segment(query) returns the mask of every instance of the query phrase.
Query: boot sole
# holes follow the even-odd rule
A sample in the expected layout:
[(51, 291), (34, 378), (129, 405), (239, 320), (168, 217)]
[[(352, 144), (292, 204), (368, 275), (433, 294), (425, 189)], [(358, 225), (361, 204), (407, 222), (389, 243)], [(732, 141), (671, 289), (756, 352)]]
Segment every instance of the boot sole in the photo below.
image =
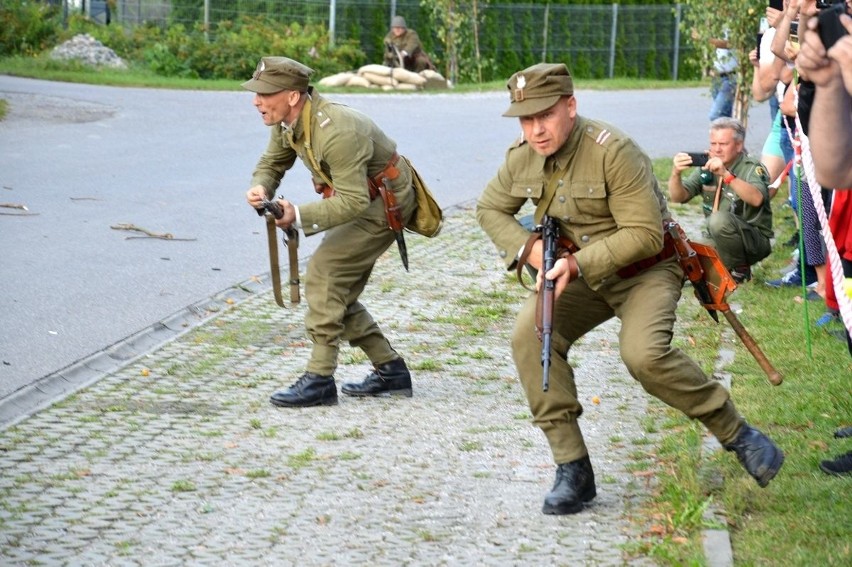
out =
[(766, 487), (769, 483), (778, 473), (783, 465), (784, 459), (783, 453), (779, 450), (776, 457), (773, 462), (772, 465), (759, 471), (756, 479), (760, 487)]
[(345, 394), (354, 397), (413, 397), (413, 389), (409, 388), (405, 389), (387, 390), (373, 393), (367, 392), (348, 391), (345, 389), (340, 390)]
[(548, 515), (567, 515), (579, 513), (584, 509), (585, 505), (592, 501), (596, 496), (596, 491), (592, 491), (589, 495), (589, 493), (583, 495), (580, 502), (575, 503), (569, 506), (552, 506), (545, 503), (542, 509), (542, 513)]
[(308, 403), (288, 403), (270, 399), (270, 403), (275, 406), (280, 407), (297, 408), (306, 407), (327, 406), (331, 406), (338, 405), (338, 399), (336, 398), (332, 400), (324, 400)]

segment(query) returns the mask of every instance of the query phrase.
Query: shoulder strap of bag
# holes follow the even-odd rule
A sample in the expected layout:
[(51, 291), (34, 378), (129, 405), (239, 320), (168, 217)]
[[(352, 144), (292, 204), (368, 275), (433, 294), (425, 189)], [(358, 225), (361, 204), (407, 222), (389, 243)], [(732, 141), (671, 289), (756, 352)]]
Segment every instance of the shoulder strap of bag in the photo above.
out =
[(305, 152), (309, 162), (314, 171), (320, 176), (327, 185), (333, 186), (332, 182), (320, 167), (313, 152), (311, 139), (312, 121), (312, 99), (308, 94), (306, 101), (301, 111), (300, 118), (303, 125), (305, 140)]

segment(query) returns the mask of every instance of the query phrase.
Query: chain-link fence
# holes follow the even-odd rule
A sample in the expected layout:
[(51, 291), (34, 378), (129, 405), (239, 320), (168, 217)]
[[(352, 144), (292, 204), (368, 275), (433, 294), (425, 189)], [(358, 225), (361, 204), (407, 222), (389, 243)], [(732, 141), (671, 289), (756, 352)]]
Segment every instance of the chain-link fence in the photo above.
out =
[[(204, 26), (213, 42), (219, 24), (253, 18), (285, 24), (321, 24), (329, 30), (330, 41), (355, 40), (370, 61), (381, 62), (384, 37), (392, 14), (404, 15), (409, 28), (418, 31), (425, 48), (440, 67), (453, 71), (448, 75), (456, 80), (487, 80), (502, 79), (519, 69), (539, 61), (566, 62), (575, 75), (586, 78), (629, 77), (672, 79), (697, 77), (701, 71), (688, 57), (693, 51), (689, 38), (679, 34), (682, 5), (568, 5), (544, 3), (522, 4), (500, 3), (484, 0), (455, 3), (457, 13), (434, 10), (435, 3), (410, 0), (113, 0), (109, 2), (89, 0), (88, 9), (102, 19), (108, 15), (113, 23), (131, 27), (146, 24)], [(87, 10), (85, 0), (65, 0), (80, 5)], [(471, 4), (476, 4), (476, 19), (470, 15)], [(97, 10), (102, 5), (110, 6), (111, 11)]]

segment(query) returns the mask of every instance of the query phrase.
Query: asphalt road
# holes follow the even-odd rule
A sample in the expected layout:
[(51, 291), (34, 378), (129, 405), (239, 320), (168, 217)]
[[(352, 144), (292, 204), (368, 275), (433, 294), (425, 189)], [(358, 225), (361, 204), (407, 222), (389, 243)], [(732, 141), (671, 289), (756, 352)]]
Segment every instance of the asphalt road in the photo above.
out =
[[(0, 400), (197, 302), (269, 271), (263, 222), (245, 205), (244, 196), (252, 170), (267, 141), (267, 130), (251, 104), (251, 93), (158, 90), (77, 85), (0, 76), (0, 97), (9, 101), (10, 113), (0, 125), (0, 203), (26, 205), (27, 211), (0, 207)], [(414, 163), (445, 208), (474, 199), (494, 173), (519, 130), (516, 120), (500, 117), (507, 104), (506, 93), (379, 94), (331, 96), (370, 115), (398, 142), (399, 150)], [(706, 89), (634, 91), (582, 91), (577, 92), (580, 114), (611, 122), (634, 137), (652, 157), (670, 156), (680, 150), (699, 151), (706, 146), (709, 100)], [(297, 203), (316, 198), (305, 170), (298, 163), (279, 190)], [(758, 155), (769, 126), (766, 105), (752, 109), (747, 147)], [(156, 233), (171, 233), (175, 239), (127, 238), (140, 233), (110, 228), (125, 223)], [(308, 257), (322, 237), (303, 238), (299, 256)], [(413, 258), (412, 269), (428, 269)]]

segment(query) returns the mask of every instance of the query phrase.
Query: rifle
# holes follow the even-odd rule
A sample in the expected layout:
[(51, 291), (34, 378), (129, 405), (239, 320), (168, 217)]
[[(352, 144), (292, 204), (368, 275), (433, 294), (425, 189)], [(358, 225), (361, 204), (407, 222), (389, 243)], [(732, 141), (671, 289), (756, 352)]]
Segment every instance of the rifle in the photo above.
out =
[[(542, 342), (541, 361), (543, 369), (543, 378), (542, 387), (545, 392), (549, 390), (549, 377), (551, 354), (553, 315), (555, 300), (555, 281), (543, 277), (542, 289), (539, 294), (537, 309), (537, 327)], [(558, 242), (558, 225), (552, 217), (544, 215), (540, 227), (536, 227), (542, 232), (543, 253), (542, 276), (553, 268), (556, 259)]]
[[(273, 283), (273, 291), (276, 303), (281, 307), (285, 306), (281, 292), (280, 270), (278, 260), (278, 252), (275, 220), (283, 217), (283, 210), (276, 202), (268, 200), (262, 200), (262, 208), (256, 209), (258, 214), (265, 216), (266, 222), (270, 259), (271, 276)], [(300, 302), (299, 284), (298, 249), (298, 231), (293, 228), (283, 230), (284, 234), (283, 241), (288, 249), (290, 284), (290, 300), (293, 305)]]
[(670, 220), (665, 223), (664, 228), (673, 238), (678, 259), (687, 277), (692, 283), (696, 298), (718, 323), (717, 311), (721, 311), (743, 344), (765, 372), (771, 384), (778, 385), (783, 381), (781, 374), (775, 369), (755, 341), (732, 311), (725, 297), (738, 286), (721, 260), (716, 249), (710, 246), (690, 241), (677, 222)]

